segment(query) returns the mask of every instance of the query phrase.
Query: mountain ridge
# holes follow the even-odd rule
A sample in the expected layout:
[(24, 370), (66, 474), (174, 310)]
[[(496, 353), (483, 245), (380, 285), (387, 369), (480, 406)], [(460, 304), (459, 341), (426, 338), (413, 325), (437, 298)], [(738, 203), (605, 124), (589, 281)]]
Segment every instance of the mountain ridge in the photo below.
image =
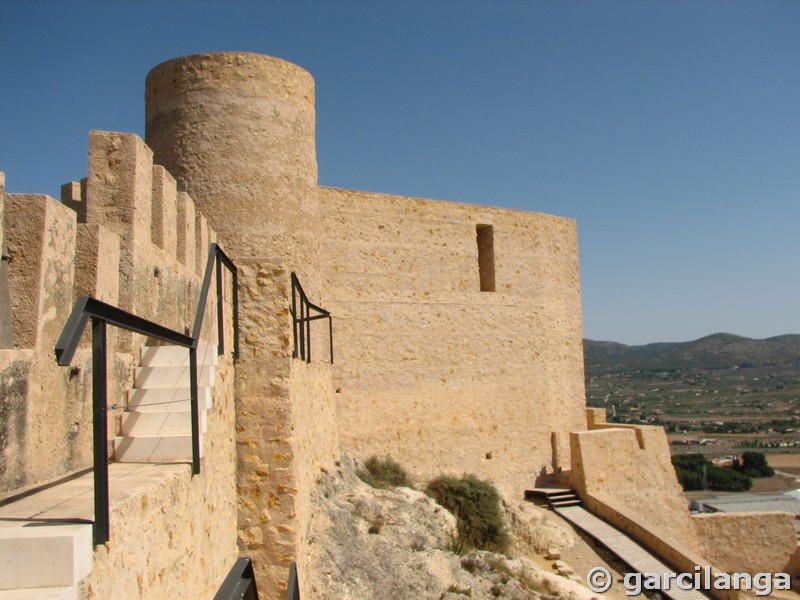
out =
[(662, 370), (669, 371), (697, 368), (708, 369), (743, 368), (760, 367), (765, 368), (800, 369), (800, 334), (787, 334), (761, 339), (754, 339), (727, 333), (716, 333), (686, 342), (659, 342), (633, 346), (615, 342), (584, 339), (584, 358), (587, 375), (599, 375), (617, 372)]

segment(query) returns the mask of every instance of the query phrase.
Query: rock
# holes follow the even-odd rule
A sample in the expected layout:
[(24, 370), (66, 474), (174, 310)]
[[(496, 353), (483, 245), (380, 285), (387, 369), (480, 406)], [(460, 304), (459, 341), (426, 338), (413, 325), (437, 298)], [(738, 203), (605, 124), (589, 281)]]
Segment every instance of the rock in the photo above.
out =
[(518, 555), (545, 554), (552, 548), (565, 549), (571, 548), (575, 543), (577, 538), (574, 530), (561, 519), (549, 510), (524, 501), (516, 502), (503, 502), (504, 516), (510, 530), (513, 540), (511, 552)]
[(557, 569), (558, 573), (565, 576), (574, 574), (575, 572), (573, 568), (570, 565), (562, 563)]
[[(554, 574), (546, 572), (529, 560), (483, 551), (471, 552), (461, 556), (454, 552), (457, 533), (455, 517), (423, 493), (409, 488), (375, 489), (362, 482), (355, 474), (357, 464), (344, 455), (336, 472), (321, 474), (311, 507), (312, 521), (306, 536), (310, 548), (298, 568), (311, 597), (321, 600), (380, 598), (450, 600), (462, 600), (467, 597), (530, 600), (546, 595), (557, 595), (570, 600), (587, 600), (592, 596), (587, 589)], [(545, 520), (526, 513), (523, 520), (532, 528), (534, 523), (544, 524), (549, 533), (542, 538), (562, 538)], [(528, 540), (535, 534), (528, 529)]]

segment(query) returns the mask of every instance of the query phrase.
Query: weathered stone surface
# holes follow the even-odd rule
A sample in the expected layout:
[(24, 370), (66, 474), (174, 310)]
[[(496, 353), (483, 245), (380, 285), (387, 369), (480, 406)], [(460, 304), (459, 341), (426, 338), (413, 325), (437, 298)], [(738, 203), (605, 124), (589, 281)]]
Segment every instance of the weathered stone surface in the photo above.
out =
[(14, 326), (16, 348), (53, 348), (71, 309), (75, 251), (76, 222), (75, 213), (48, 196), (28, 194), (5, 194), (6, 240), (10, 257), (9, 264), (12, 318)]
[(504, 516), (512, 535), (512, 552), (517, 555), (547, 554), (553, 556), (554, 561), (559, 558), (557, 551), (573, 547), (576, 540), (576, 535), (573, 529), (562, 519), (549, 510), (532, 504), (528, 502), (503, 502)]
[(201, 474), (192, 476), (188, 465), (176, 465), (161, 479), (143, 476), (138, 485), (128, 490), (123, 501), (114, 504), (111, 513), (111, 541), (95, 551), (93, 572), (81, 584), (82, 598), (88, 600), (115, 598), (212, 598), (237, 558), (236, 537), (236, 513), (233, 366), (229, 358), (221, 357), (217, 368), (213, 407), (208, 414), (208, 429), (203, 439), (204, 455)]
[(795, 563), (795, 555), (799, 553), (796, 541), (795, 518), (792, 514), (771, 512), (772, 513), (721, 513), (697, 515), (691, 519), (703, 544), (703, 554), (717, 567), (727, 572), (768, 573), (788, 572), (796, 576), (800, 565)]
[(320, 474), (313, 499), (314, 509), (310, 534), (310, 552), (300, 563), (299, 572), (310, 597), (318, 599), (410, 598), (453, 599), (469, 596), (475, 598), (538, 598), (544, 595), (556, 594), (568, 598), (589, 598), (592, 594), (581, 586), (546, 572), (526, 558), (511, 559), (503, 555), (482, 551), (459, 555), (452, 551), (456, 530), (455, 517), (423, 493), (409, 488), (375, 489), (361, 482), (355, 475), (356, 464), (344, 454), (336, 471)]

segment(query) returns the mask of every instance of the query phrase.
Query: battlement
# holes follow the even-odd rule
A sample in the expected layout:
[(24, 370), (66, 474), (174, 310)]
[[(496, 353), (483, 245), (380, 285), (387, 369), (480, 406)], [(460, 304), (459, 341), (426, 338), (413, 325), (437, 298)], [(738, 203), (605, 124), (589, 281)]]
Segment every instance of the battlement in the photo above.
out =
[[(86, 178), (63, 185), (61, 202), (45, 195), (0, 193), (0, 219), (7, 256), (7, 304), (4, 314), (11, 317), (5, 350), (0, 350), (0, 377), (5, 418), (0, 433), (0, 449), (6, 457), (0, 470), (0, 494), (8, 493), (90, 466), (91, 446), (91, 369), (88, 356), (88, 334), (71, 369), (56, 367), (53, 348), (77, 297), (88, 295), (178, 331), (187, 332), (192, 321), (210, 244), (217, 236), (188, 194), (178, 190), (175, 180), (163, 167), (153, 164), (152, 152), (137, 135), (95, 131), (89, 135), (89, 172)], [(109, 379), (109, 403), (116, 407), (110, 420), (109, 435), (113, 439), (119, 428), (118, 419), (132, 375), (134, 355), (146, 340), (129, 332), (110, 330), (109, 343), (112, 349)], [(202, 338), (215, 343), (213, 319), (206, 317)]]

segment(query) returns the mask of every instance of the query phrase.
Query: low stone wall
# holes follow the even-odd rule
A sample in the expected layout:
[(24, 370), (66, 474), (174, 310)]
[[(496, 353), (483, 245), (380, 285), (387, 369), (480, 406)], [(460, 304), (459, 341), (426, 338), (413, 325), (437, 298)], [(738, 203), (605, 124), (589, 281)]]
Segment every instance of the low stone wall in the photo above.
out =
[(774, 573), (785, 572), (795, 577), (799, 574), (798, 565), (793, 562), (797, 549), (797, 541), (794, 515), (786, 513), (715, 513), (695, 515), (692, 520), (704, 545), (704, 555), (722, 569), (728, 572), (755, 573)]

